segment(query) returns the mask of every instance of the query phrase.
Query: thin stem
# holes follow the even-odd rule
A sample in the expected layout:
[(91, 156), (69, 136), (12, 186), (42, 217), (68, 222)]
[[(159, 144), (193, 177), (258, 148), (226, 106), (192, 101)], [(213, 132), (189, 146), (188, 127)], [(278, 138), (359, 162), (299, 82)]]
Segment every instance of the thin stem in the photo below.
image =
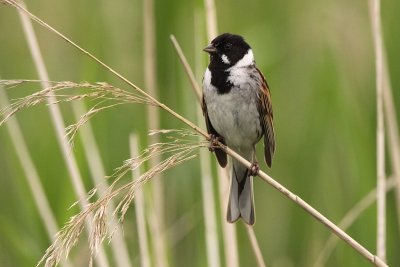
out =
[[(260, 171), (258, 175), (265, 181), (275, 188), (302, 208), (314, 217), (320, 222), (357, 251), (362, 255), (368, 260), (376, 266), (388, 266), (379, 259), (379, 258), (371, 253), (337, 226), (320, 213), (299, 197), (291, 192), (265, 173)], [(228, 147), (221, 145), (222, 149), (228, 154), (240, 162), (250, 169), (251, 163), (246, 160), (239, 155)]]
[(388, 141), (388, 148), (392, 170), (395, 178), (397, 182), (396, 199), (397, 203), (396, 206), (397, 210), (398, 226), (400, 230), (400, 149), (399, 132), (395, 107), (390, 81), (390, 80), (386, 55), (384, 51), (384, 61), (383, 65), (384, 69), (384, 85), (383, 92), (384, 110), (385, 114), (384, 114), (387, 130), (386, 132)]
[[(200, 150), (201, 183), (202, 187), (203, 215), (204, 219), (204, 233), (206, 244), (206, 253), (208, 266), (221, 266), (221, 257), (219, 247), (219, 241), (217, 213), (216, 208), (217, 208), (215, 196), (214, 184), (212, 174), (210, 153), (205, 150)], [(196, 79), (177, 41), (172, 34), (170, 38), (181, 60), (185, 70), (188, 76), (193, 89), (199, 103), (202, 101), (202, 93), (199, 87)], [(201, 23), (203, 16), (199, 15), (198, 9), (194, 11), (194, 49), (200, 51), (199, 46), (202, 42), (203, 32), (203, 28)], [(197, 56), (201, 53), (195, 53), (195, 69), (199, 79), (204, 69), (204, 64), (201, 57)], [(205, 123), (202, 113), (201, 106), (197, 104), (197, 123), (204, 129)], [(203, 139), (200, 136), (199, 139)]]
[[(148, 244), (146, 223), (145, 210), (145, 204), (143, 190), (139, 190), (136, 194), (134, 199), (137, 225), (139, 245), (140, 254), (141, 262), (141, 267), (151, 267), (151, 259), (149, 255)], [(139, 143), (136, 135), (132, 134), (130, 136), (130, 149), (131, 157), (136, 158), (139, 154)], [(137, 167), (132, 173), (132, 179), (135, 180), (140, 176), (139, 170)]]
[(215, 4), (214, 0), (205, 0), (206, 17), (207, 29), (207, 33), (208, 41), (210, 41), (218, 35), (217, 26), (217, 20)]
[[(35, 203), (49, 239), (49, 240), (53, 241), (54, 237), (58, 230), (57, 223), (53, 212), (52, 211), (44, 189), (40, 180), (40, 178), (28, 149), (20, 127), (16, 118), (10, 118), (7, 124), (7, 128), (12, 142), (19, 159), (31, 192)], [(0, 105), (5, 106), (9, 105), (7, 97), (4, 88), (0, 85)], [(60, 265), (67, 267), (73, 267), (72, 263), (68, 259)]]
[(245, 227), (247, 231), (250, 241), (250, 243), (252, 247), (256, 258), (257, 264), (258, 267), (266, 267), (262, 254), (252, 227), (246, 224)]
[[(106, 191), (108, 186), (107, 183), (103, 183), (103, 180), (106, 174), (101, 158), (99, 149), (96, 143), (96, 139), (91, 126), (90, 121), (87, 120), (86, 127), (81, 127), (80, 135), (81, 137), (86, 159), (88, 163), (93, 183), (99, 185), (97, 192), (99, 196)], [(117, 266), (124, 266), (128, 267), (132, 266), (129, 256), (128, 249), (121, 230), (120, 228), (113, 236), (113, 242), (110, 243), (115, 261)], [(77, 120), (81, 118), (80, 116), (86, 112), (83, 102), (77, 101), (73, 101), (72, 104), (74, 113)], [(114, 219), (108, 225), (109, 232), (112, 232), (118, 225)], [(108, 207), (108, 211), (113, 211), (116, 206), (114, 201), (110, 200)]]
[[(236, 224), (232, 224), (226, 223), (226, 217), (224, 212), (220, 215), (222, 215), (222, 221), (224, 222), (222, 225), (224, 242), (226, 265), (235, 267), (239, 265), (239, 257), (237, 240), (236, 235)], [(210, 41), (217, 36), (218, 31), (217, 28), (217, 20), (216, 9), (214, 0), (205, 0), (204, 3), (205, 7), (206, 25), (207, 38), (209, 42)], [(218, 183), (220, 194), (219, 193), (221, 210), (226, 210), (228, 197), (229, 193), (229, 176), (228, 169), (223, 169), (218, 164)]]
[[(64, 40), (72, 45), (86, 55), (108, 70), (124, 82), (155, 104), (186, 124), (191, 128), (199, 133), (205, 137), (208, 137), (208, 134), (191, 122), (182, 116), (163, 104), (158, 101), (153, 97), (128, 80), (120, 74), (92, 55), (88, 52), (83, 49), (66, 37), (44, 22), (32, 14), (16, 2), (13, 0), (1, 0), (2, 2), (15, 7), (19, 10), (24, 13), (44, 27), (51, 31)], [(48, 79), (43, 80), (48, 82)]]
[[(347, 243), (372, 263), (376, 266), (387, 266), (380, 258), (372, 254), (330, 221), (299, 197), (288, 190), (262, 171), (260, 169), (259, 175), (261, 178), (301, 207)], [(93, 59), (113, 73), (118, 77), (128, 84), (138, 92), (149, 98), (154, 103), (174, 116), (205, 137), (209, 135), (192, 123), (152, 97), (133, 84), (100, 61), (78, 46), (65, 37), (64, 37), (52, 28), (25, 10), (13, 0), (7, 0), (6, 3), (15, 6), (22, 11), (25, 12), (42, 25), (56, 33), (68, 42), (72, 43), (73, 45)], [(218, 143), (223, 151), (240, 162), (247, 167), (251, 167), (251, 163), (239, 155), (228, 147), (224, 146), (222, 143)]]
[(191, 84), (197, 98), (200, 104), (202, 101), (202, 94), (195, 77), (183, 53), (174, 35), (170, 35), (170, 38), (177, 53), (180, 59), (189, 78), (189, 80)]
[[(223, 232), (224, 246), (226, 266), (239, 267), (239, 253), (237, 237), (236, 229), (237, 224), (231, 224), (226, 222), (226, 212), (221, 212), (221, 220), (223, 223), (222, 228)], [(222, 168), (218, 166), (218, 179), (220, 202), (220, 211), (226, 211), (228, 204), (229, 189), (230, 187), (229, 182), (230, 176), (228, 168)]]
[[(376, 188), (374, 188), (349, 211), (338, 224), (338, 227), (343, 230), (347, 230), (362, 213), (376, 201), (377, 197)], [(338, 241), (338, 237), (332, 233), (331, 235), (325, 244), (318, 257), (313, 267), (320, 267), (325, 266), (326, 262), (333, 250)], [(386, 193), (395, 187), (397, 183), (396, 177), (392, 177), (387, 180), (386, 187)]]
[(383, 62), (383, 46), (380, 13), (380, 0), (372, 0), (370, 3), (371, 12), (372, 28), (373, 37), (375, 49), (376, 85), (377, 109), (377, 254), (384, 262), (386, 259), (386, 202), (385, 185), (386, 181), (385, 172), (385, 142), (383, 106), (383, 89), (384, 85)]
[[(145, 0), (143, 3), (143, 30), (144, 40), (143, 44), (144, 60), (144, 79), (146, 91), (153, 97), (156, 99), (158, 98), (157, 90), (157, 83), (156, 58), (155, 21), (154, 0)], [(162, 176), (161, 172), (156, 179), (154, 179), (151, 185), (154, 209), (156, 220), (153, 225), (159, 229), (153, 229), (153, 232), (165, 233), (164, 227), (165, 223), (164, 214), (164, 188)], [(163, 234), (158, 235), (154, 235), (156, 242), (152, 243), (157, 257), (155, 257), (157, 266), (168, 266), (166, 247), (166, 240)], [(155, 106), (147, 105), (147, 123), (149, 129), (160, 129), (160, 122), (159, 109)], [(160, 143), (159, 135), (153, 135), (148, 137), (149, 144)], [(150, 160), (151, 166), (155, 166), (161, 161), (161, 157), (155, 157)]]
[[(219, 267), (220, 265), (219, 245), (217, 229), (216, 216), (216, 202), (214, 196), (214, 189), (211, 170), (211, 166), (209, 154), (208, 150), (201, 150), (200, 153), (201, 175), (202, 194), (203, 206), (203, 211), (205, 223), (205, 233), (207, 253), (207, 258), (208, 266), (214, 266)], [(198, 109), (198, 120), (203, 119), (200, 111)]]
[[(50, 105), (49, 107), (52, 121), (61, 150), (75, 190), (75, 193), (79, 199), (87, 194), (83, 184), (76, 161), (74, 156), (69, 153), (69, 147), (67, 141), (64, 137), (64, 129), (66, 128), (62, 118), (60, 108), (56, 105)], [(35, 65), (39, 76), (42, 81), (50, 81), (47, 72), (32, 25), (30, 20), (21, 13), (29, 13), (26, 9), (19, 5), (17, 6), (21, 7), (20, 11), (24, 10), (27, 12), (19, 12), (20, 18)], [(107, 260), (106, 255), (101, 246), (99, 248), (99, 257), (95, 257), (95, 260), (100, 267), (109, 267)], [(57, 101), (54, 95), (51, 91), (48, 100), (47, 98), (49, 104)], [(92, 227), (90, 223), (91, 219), (89, 216), (89, 220), (84, 221), (89, 232)], [(83, 198), (80, 204), (81, 210), (84, 210), (87, 203)], [(42, 87), (46, 88), (50, 87), (49, 82), (42, 82)]]

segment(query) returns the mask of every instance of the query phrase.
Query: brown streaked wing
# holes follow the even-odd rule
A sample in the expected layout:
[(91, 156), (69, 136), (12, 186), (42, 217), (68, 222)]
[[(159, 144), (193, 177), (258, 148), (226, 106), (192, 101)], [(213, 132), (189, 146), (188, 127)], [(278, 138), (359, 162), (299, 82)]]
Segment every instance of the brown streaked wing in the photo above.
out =
[(261, 71), (257, 68), (258, 73), (261, 81), (260, 86), (259, 98), (258, 109), (260, 116), (260, 121), (264, 134), (264, 158), (266, 163), (270, 168), (272, 165), (272, 160), (274, 155), (275, 149), (275, 142), (273, 120), (273, 111), (272, 107), (270, 91), (267, 83)]

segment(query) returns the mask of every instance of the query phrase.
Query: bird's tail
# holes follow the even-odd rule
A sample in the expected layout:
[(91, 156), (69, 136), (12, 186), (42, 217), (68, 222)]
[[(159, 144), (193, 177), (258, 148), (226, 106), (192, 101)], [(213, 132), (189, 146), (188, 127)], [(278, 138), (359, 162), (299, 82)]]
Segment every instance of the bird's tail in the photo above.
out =
[(240, 218), (247, 224), (252, 226), (255, 222), (255, 214), (253, 192), (253, 177), (248, 175), (248, 169), (240, 163), (234, 159), (232, 159), (232, 170), (231, 179), (230, 194), (228, 203), (227, 222), (233, 223)]

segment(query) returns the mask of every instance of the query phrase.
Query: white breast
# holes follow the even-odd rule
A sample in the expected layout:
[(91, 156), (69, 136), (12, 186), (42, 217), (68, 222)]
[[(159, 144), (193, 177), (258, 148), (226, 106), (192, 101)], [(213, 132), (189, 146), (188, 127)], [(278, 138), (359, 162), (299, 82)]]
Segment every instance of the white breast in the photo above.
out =
[(232, 70), (229, 79), (234, 85), (230, 92), (225, 94), (219, 94), (216, 89), (211, 83), (211, 72), (207, 67), (203, 81), (203, 91), (210, 121), (216, 131), (225, 138), (226, 144), (236, 151), (241, 154), (246, 154), (252, 149), (252, 145), (258, 142), (261, 137), (261, 128), (257, 106), (257, 102), (258, 98), (257, 94), (259, 89), (256, 81), (250, 79), (248, 67), (242, 67)]

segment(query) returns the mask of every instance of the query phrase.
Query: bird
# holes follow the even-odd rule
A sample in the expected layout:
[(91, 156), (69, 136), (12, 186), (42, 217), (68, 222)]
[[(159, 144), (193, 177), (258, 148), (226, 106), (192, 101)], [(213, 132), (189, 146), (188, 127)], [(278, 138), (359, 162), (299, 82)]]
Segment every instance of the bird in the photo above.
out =
[(255, 146), (264, 137), (264, 159), (268, 167), (271, 168), (275, 149), (275, 139), (273, 121), (273, 113), (270, 90), (266, 80), (261, 71), (256, 67), (252, 49), (242, 36), (228, 33), (223, 33), (215, 38), (202, 50), (209, 54), (210, 62), (205, 72), (202, 83), (202, 109), (205, 120), (210, 143), (210, 150), (215, 153), (218, 162), (221, 167), (226, 168), (228, 161), (227, 155), (218, 145), (218, 141), (229, 147), (253, 164), (248, 168), (232, 157), (230, 184), (230, 191), (227, 212), (227, 221), (232, 224), (240, 218), (247, 224), (251, 226), (255, 224), (255, 215), (253, 185), (253, 177), (259, 173), (259, 166)]

